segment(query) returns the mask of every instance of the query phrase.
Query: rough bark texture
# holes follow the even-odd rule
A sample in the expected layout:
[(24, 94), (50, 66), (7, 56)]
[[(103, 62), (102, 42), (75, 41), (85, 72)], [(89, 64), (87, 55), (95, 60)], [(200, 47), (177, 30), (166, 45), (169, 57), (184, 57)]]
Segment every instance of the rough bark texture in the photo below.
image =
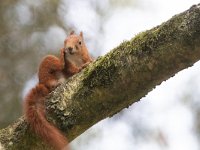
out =
[[(179, 71), (192, 65), (200, 59), (200, 3), (199, 5), (195, 5), (188, 10), (171, 18), (170, 20), (152, 29), (139, 34), (134, 38), (129, 41), (125, 41), (105, 56), (98, 59), (88, 67), (78, 74), (69, 79), (65, 84), (59, 87), (49, 95), (46, 103), (49, 121), (53, 122), (66, 134), (70, 142), (71, 141), (93, 125), (105, 118), (112, 116), (124, 108), (126, 108), (133, 103), (138, 101), (143, 97), (157, 85), (169, 78)], [(0, 144), (7, 149), (48, 149), (37, 136), (32, 133), (23, 117), (22, 117), (7, 128), (0, 130)]]

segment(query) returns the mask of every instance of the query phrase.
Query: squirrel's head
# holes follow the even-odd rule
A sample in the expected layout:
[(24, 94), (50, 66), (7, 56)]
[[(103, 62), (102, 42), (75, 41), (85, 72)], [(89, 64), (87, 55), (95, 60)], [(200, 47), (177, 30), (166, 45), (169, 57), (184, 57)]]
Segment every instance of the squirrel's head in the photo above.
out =
[(76, 54), (80, 54), (85, 46), (83, 38), (83, 34), (81, 31), (79, 35), (77, 35), (73, 32), (75, 31), (72, 31), (69, 36), (65, 39), (64, 44), (64, 48), (65, 52), (71, 54), (71, 55)]

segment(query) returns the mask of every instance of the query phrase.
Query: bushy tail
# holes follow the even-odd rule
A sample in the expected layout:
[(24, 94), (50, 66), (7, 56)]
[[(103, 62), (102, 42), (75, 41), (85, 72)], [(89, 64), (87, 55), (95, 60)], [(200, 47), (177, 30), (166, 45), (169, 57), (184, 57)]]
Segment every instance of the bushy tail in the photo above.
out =
[(45, 115), (45, 108), (44, 103), (45, 97), (49, 92), (47, 88), (43, 85), (42, 84), (38, 84), (37, 86), (30, 91), (26, 97), (24, 102), (25, 114), (27, 121), (30, 125), (34, 132), (42, 138), (45, 142), (53, 147), (57, 150), (62, 150), (64, 149), (66, 150), (69, 149), (65, 147), (68, 145), (66, 137), (55, 127), (46, 120)]

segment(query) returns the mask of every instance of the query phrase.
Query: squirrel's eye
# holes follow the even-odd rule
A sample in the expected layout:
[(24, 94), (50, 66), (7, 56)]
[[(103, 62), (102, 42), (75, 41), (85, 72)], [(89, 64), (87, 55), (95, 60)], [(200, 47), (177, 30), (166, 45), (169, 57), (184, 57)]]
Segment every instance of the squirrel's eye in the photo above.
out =
[(80, 46), (82, 44), (80, 40), (79, 43)]

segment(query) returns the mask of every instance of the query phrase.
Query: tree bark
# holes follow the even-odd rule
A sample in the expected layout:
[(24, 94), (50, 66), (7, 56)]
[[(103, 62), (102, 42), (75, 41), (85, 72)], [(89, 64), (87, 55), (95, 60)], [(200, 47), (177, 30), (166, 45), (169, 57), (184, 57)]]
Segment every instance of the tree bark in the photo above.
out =
[[(138, 101), (143, 97), (157, 85), (169, 78), (175, 75), (178, 71), (191, 66), (200, 59), (200, 4), (193, 6), (188, 10), (180, 14), (176, 15), (166, 22), (150, 30), (141, 33), (129, 41), (125, 41), (106, 55), (97, 59), (97, 60), (82, 71), (66, 81), (66, 83), (60, 86), (48, 96), (46, 103), (48, 120), (53, 123), (64, 132), (70, 141), (71, 141), (93, 125), (105, 118), (110, 117), (117, 113), (123, 109)], [(16, 122), (4, 129), (0, 130), (0, 145), (6, 149), (48, 149), (48, 147), (35, 135), (31, 132), (23, 116), (16, 121)]]

